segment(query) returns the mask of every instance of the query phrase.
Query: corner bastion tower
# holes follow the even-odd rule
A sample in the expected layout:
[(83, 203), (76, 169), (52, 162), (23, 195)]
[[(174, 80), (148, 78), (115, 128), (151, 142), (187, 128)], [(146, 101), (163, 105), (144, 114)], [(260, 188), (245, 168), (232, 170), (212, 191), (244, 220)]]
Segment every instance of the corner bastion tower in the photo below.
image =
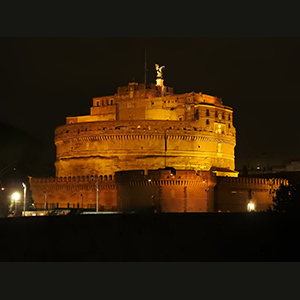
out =
[(86, 208), (107, 211), (135, 211), (151, 209), (158, 212), (200, 212), (215, 211), (214, 190), (218, 177), (237, 177), (238, 173), (235, 169), (235, 159), (236, 133), (233, 123), (233, 109), (223, 104), (222, 99), (201, 93), (191, 92), (183, 94), (174, 94), (173, 88), (165, 86), (162, 74), (163, 67), (156, 66), (157, 75), (156, 84), (147, 85), (130, 82), (128, 86), (118, 87), (116, 95), (94, 97), (89, 116), (66, 117), (66, 124), (55, 128), (56, 160), (55, 164), (56, 174), (55, 178), (30, 178), (30, 185), (35, 206), (40, 209), (69, 208)]

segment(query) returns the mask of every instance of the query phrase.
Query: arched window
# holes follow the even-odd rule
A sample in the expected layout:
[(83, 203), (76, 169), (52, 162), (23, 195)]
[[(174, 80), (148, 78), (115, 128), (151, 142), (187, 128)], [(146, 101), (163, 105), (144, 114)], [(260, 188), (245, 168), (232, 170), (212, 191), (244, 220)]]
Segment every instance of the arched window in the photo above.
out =
[(206, 125), (209, 125), (210, 123), (208, 119), (206, 121)]

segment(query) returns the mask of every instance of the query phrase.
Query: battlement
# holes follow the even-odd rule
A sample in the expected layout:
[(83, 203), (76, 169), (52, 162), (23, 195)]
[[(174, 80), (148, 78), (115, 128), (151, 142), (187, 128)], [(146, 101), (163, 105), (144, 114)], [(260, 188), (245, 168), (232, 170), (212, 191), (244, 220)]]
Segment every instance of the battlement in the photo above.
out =
[(116, 182), (120, 183), (124, 182), (132, 186), (142, 186), (140, 185), (149, 186), (180, 186), (195, 185), (207, 187), (208, 185), (213, 186), (216, 184), (216, 176), (210, 172), (206, 171), (198, 172), (190, 170), (176, 170), (173, 168), (165, 168), (167, 169), (155, 170), (144, 170), (124, 171), (116, 172), (115, 175)]
[(30, 184), (39, 183), (57, 183), (64, 182), (62, 183), (82, 182), (96, 182), (98, 179), (98, 182), (109, 181), (113, 181), (114, 179), (114, 175), (91, 175), (89, 176), (79, 176), (59, 177), (46, 177), (48, 178), (40, 177), (35, 177), (37, 178), (30, 177), (29, 179)]
[[(189, 132), (210, 132), (214, 133), (214, 127), (203, 126), (201, 126), (202, 124), (198, 122), (172, 121), (144, 120), (146, 121), (125, 121), (121, 122), (111, 121), (96, 122), (78, 123), (64, 125), (58, 126), (55, 130), (55, 137), (62, 136), (88, 136), (91, 134), (119, 134), (131, 133), (135, 132), (139, 134), (150, 132), (150, 133), (161, 132), (172, 132), (176, 133), (185, 134)], [(235, 137), (236, 133), (234, 127), (230, 130), (224, 130), (220, 135), (226, 135)], [(218, 137), (220, 134), (218, 132)]]
[(280, 186), (281, 184), (285, 185), (288, 185), (288, 181), (287, 179), (275, 178), (270, 179), (266, 178), (246, 177), (218, 177), (218, 186), (226, 186), (230, 189), (231, 185), (235, 186), (244, 185), (253, 185), (262, 186), (267, 185)]

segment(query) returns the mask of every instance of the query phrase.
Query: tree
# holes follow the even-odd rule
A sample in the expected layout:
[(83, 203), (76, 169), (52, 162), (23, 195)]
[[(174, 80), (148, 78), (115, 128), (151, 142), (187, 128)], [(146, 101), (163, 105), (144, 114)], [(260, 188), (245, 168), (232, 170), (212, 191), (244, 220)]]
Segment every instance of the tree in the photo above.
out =
[(292, 182), (287, 185), (283, 185), (282, 183), (276, 191), (274, 196), (273, 197), (273, 207), (269, 209), (275, 212), (288, 213), (300, 213), (300, 183), (298, 182)]

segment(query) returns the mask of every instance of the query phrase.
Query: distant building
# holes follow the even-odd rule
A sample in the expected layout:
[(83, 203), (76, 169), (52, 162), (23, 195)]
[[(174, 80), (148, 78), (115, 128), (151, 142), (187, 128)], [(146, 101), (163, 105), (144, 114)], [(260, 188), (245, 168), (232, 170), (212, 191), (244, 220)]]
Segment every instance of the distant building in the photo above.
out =
[[(116, 94), (107, 96), (93, 98), (93, 103), (88, 116), (66, 117), (66, 124), (55, 128), (56, 160), (55, 164), (56, 178), (30, 178), (30, 186), (36, 209), (73, 208), (87, 208), (102, 211), (146, 211), (167, 212), (203, 212), (226, 211), (246, 211), (249, 203), (257, 194), (255, 207), (264, 209), (271, 204), (270, 185), (265, 181), (253, 181), (249, 178), (242, 180), (235, 169), (235, 160), (236, 132), (233, 123), (233, 109), (223, 104), (222, 99), (200, 93), (191, 92), (183, 94), (174, 94), (173, 88), (164, 86), (161, 72), (154, 84), (146, 85), (133, 82), (124, 87), (119, 87)], [(277, 188), (285, 180), (277, 180), (272, 188)], [(232, 193), (228, 191), (229, 185)]]

